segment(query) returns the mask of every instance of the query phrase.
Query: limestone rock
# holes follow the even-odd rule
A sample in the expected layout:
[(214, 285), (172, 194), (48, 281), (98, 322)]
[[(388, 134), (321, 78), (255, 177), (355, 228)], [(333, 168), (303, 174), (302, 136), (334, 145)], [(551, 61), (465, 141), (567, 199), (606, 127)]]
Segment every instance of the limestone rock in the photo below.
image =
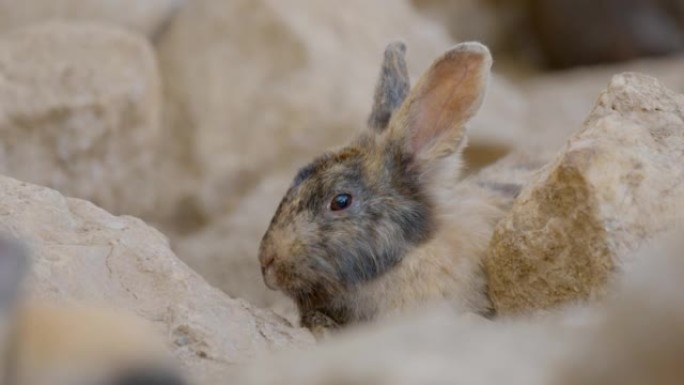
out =
[(173, 247), (181, 259), (206, 279), (211, 284), (227, 293), (232, 297), (239, 297), (259, 307), (267, 307), (276, 310), (293, 321), (297, 320), (293, 302), (282, 293), (267, 289), (262, 279), (258, 255), (259, 243), (281, 199), (291, 182), (291, 175), (274, 175), (265, 177), (254, 190), (249, 191), (233, 212), (218, 219), (214, 223), (198, 232), (174, 242)]
[(165, 237), (136, 218), (126, 216), (116, 217), (86, 201), (64, 197), (56, 191), (0, 176), (0, 233), (10, 234), (28, 242), (34, 258), (32, 278), (28, 282), (36, 298), (124, 308), (152, 321), (168, 339), (175, 353), (200, 384), (215, 384), (231, 364), (247, 361), (259, 353), (286, 348), (303, 347), (313, 343), (309, 332), (293, 328), (284, 320), (270, 312), (257, 309), (241, 300), (234, 300), (208, 284), (173, 254)]
[[(363, 128), (371, 107), (372, 95), (385, 45), (392, 40), (404, 39), (408, 48), (407, 58), (412, 75), (417, 75), (453, 43), (442, 27), (419, 16), (407, 0), (398, 1), (388, 0), (370, 2), (357, 0), (333, 3), (308, 0), (283, 1), (265, 0), (241, 0), (235, 1), (197, 0), (184, 7), (158, 44), (162, 74), (165, 81), (166, 123), (173, 131), (167, 152), (179, 154), (184, 166), (196, 173), (196, 181), (188, 185), (187, 196), (192, 197), (184, 215), (198, 214), (206, 219), (215, 218), (233, 210), (245, 193), (254, 189), (262, 174), (285, 170), (293, 176), (296, 168), (330, 146), (343, 144), (357, 130)], [(521, 119), (509, 116), (504, 127), (496, 127), (502, 133)], [(518, 103), (508, 108), (498, 108), (518, 114)], [(474, 126), (471, 143), (476, 144), (479, 130)]]
[(149, 179), (156, 171), (154, 164), (156, 143), (160, 137), (160, 81), (155, 58), (151, 48), (144, 39), (126, 31), (96, 25), (52, 23), (18, 30), (0, 37), (0, 173), (57, 189), (66, 194), (93, 201), (117, 213), (142, 214), (155, 208), (155, 183)]
[(123, 26), (151, 37), (160, 32), (177, 9), (183, 4), (186, 0), (120, 0), (114, 1), (104, 0), (0, 0), (0, 33), (5, 33), (10, 30), (23, 27), (28, 25), (51, 21), (104, 22)]
[(552, 307), (568, 301), (591, 298), (601, 295), (611, 272), (622, 266), (625, 256), (642, 242), (676, 223), (684, 208), (684, 176), (679, 165), (684, 164), (684, 97), (675, 94), (650, 77), (631, 73), (614, 76), (607, 90), (602, 93), (582, 130), (572, 136), (555, 160), (543, 168), (522, 191), (509, 214), (499, 223), (494, 233), (485, 266), (489, 279), (490, 296), (497, 310), (503, 314)]
[(680, 57), (659, 59), (646, 59), (626, 63), (570, 70), (535, 76), (522, 83), (518, 90), (520, 96), (527, 104), (527, 117), (525, 139), (526, 143), (538, 145), (557, 151), (561, 149), (570, 135), (578, 130), (587, 114), (592, 108), (598, 95), (614, 75), (623, 72), (636, 72), (655, 77), (665, 86), (678, 93), (684, 93), (684, 77), (680, 76), (684, 60)]

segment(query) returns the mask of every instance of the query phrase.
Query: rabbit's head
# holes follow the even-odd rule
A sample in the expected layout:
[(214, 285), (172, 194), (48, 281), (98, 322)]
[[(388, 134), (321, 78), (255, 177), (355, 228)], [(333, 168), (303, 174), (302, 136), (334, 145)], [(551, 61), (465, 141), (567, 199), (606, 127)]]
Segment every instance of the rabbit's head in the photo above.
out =
[(280, 204), (261, 243), (259, 257), (265, 282), (270, 288), (282, 290), (300, 304), (310, 308), (331, 301), (339, 295), (392, 269), (414, 247), (430, 239), (435, 233), (440, 205), (435, 196), (440, 185), (456, 183), (461, 163), (461, 151), (465, 144), (465, 124), (476, 112), (481, 104), (491, 68), (491, 56), (486, 47), (477, 43), (461, 43), (437, 59), (409, 93), (409, 82), (404, 59), (405, 49), (403, 43), (392, 43), (387, 47), (367, 129), (345, 147), (322, 155), (300, 170)]

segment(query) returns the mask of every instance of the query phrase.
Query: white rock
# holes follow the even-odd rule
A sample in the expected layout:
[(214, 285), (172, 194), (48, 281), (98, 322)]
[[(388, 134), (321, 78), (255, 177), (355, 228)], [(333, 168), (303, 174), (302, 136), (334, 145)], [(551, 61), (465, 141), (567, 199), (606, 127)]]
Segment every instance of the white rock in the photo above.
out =
[(0, 0), (0, 34), (11, 30), (33, 24), (52, 21), (104, 22), (123, 26), (151, 37), (160, 32), (168, 21), (185, 0), (40, 0)]
[[(145, 214), (156, 210), (156, 185), (152, 179), (158, 171), (155, 166), (156, 144), (160, 137), (160, 81), (153, 51), (143, 38), (122, 30), (88, 24), (70, 24), (54, 23), (22, 29), (0, 37), (0, 173), (57, 189), (66, 194), (93, 201), (116, 213)], [(166, 187), (165, 194), (171, 194), (171, 189)]]
[(56, 191), (0, 176), (0, 233), (6, 233), (27, 241), (33, 252), (33, 273), (29, 283), (33, 296), (43, 300), (65, 301), (124, 308), (154, 322), (166, 337), (184, 366), (199, 383), (210, 384), (222, 377), (231, 364), (246, 362), (260, 353), (281, 349), (309, 346), (313, 341), (308, 331), (293, 328), (283, 319), (268, 311), (260, 310), (241, 300), (234, 300), (208, 284), (174, 255), (164, 236), (138, 219), (126, 216), (116, 217), (86, 201), (64, 197)]

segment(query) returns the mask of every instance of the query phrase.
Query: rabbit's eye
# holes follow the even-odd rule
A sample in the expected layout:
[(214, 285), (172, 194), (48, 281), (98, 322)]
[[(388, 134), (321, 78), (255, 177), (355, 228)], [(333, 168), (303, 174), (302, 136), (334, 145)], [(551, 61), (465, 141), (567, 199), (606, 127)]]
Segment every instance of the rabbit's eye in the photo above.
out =
[(342, 193), (344, 194), (339, 194), (335, 196), (332, 200), (330, 204), (330, 209), (333, 211), (337, 211), (346, 209), (351, 203), (352, 201), (352, 197), (350, 194)]

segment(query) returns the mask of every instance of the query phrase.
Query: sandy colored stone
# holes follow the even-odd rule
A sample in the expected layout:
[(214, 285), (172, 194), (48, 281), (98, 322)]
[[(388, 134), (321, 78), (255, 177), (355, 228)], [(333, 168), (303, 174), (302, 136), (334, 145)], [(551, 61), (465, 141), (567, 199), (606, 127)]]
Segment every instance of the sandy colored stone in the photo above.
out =
[(122, 26), (152, 37), (161, 32), (164, 26), (186, 0), (32, 0), (0, 0), (0, 33), (5, 33), (13, 29), (24, 27), (28, 25), (52, 21), (103, 22)]
[(622, 265), (624, 257), (644, 241), (676, 223), (684, 208), (684, 187), (680, 165), (684, 163), (684, 97), (675, 94), (650, 77), (633, 73), (614, 76), (607, 89), (599, 97), (593, 110), (580, 131), (571, 137), (565, 147), (549, 165), (545, 166), (523, 190), (509, 213), (495, 229), (485, 266), (489, 279), (490, 296), (497, 310), (502, 314), (548, 308), (573, 300), (592, 298), (601, 294), (611, 273)]
[(297, 320), (294, 303), (282, 293), (268, 289), (262, 279), (258, 255), (259, 243), (284, 193), (291, 183), (290, 175), (274, 175), (264, 177), (254, 190), (249, 191), (233, 212), (218, 219), (211, 225), (187, 237), (180, 237), (173, 245), (174, 250), (187, 264), (198, 272), (211, 284), (227, 293), (232, 297), (239, 297), (257, 306), (275, 309), (293, 321)]
[[(157, 65), (152, 49), (144, 39), (126, 31), (97, 25), (52, 23), (18, 30), (0, 37), (0, 173), (54, 188), (68, 195), (90, 200), (116, 213), (143, 214), (156, 208), (155, 184), (150, 177), (159, 172), (154, 164), (156, 144), (160, 138), (161, 88)], [(165, 194), (171, 194), (171, 189), (166, 187)]]
[(466, 40), (472, 40), (481, 41), (495, 51), (502, 49), (507, 45), (507, 41), (511, 38), (509, 32), (511, 28), (510, 21), (505, 14), (490, 1), (482, 0), (462, 0), (458, 1), (444, 0), (412, 0), (412, 4), (420, 11), (444, 25), (448, 30), (454, 39), (461, 41)]
[(208, 284), (174, 255), (163, 235), (140, 220), (129, 216), (114, 216), (86, 201), (66, 198), (54, 190), (29, 184), (5, 177), (0, 177), (0, 231), (26, 240), (32, 251), (34, 261), (32, 277), (29, 282), (34, 297), (124, 308), (155, 323), (191, 375), (201, 384), (215, 384), (231, 364), (245, 362), (262, 353), (274, 350), (309, 346), (313, 339), (308, 332), (291, 327), (288, 322), (272, 313), (258, 309), (241, 300), (232, 299)]
[[(184, 217), (197, 216), (210, 220), (231, 211), (245, 194), (255, 188), (263, 174), (285, 170), (287, 174), (294, 175), (296, 169), (327, 148), (345, 143), (358, 129), (364, 129), (385, 44), (400, 38), (408, 44), (407, 58), (411, 74), (415, 77), (454, 43), (441, 26), (420, 16), (407, 1), (388, 0), (369, 2), (356, 0), (337, 3), (302, 0), (284, 2), (269, 0), (241, 0), (237, 1), (197, 0), (183, 8), (158, 44), (162, 74), (165, 82), (166, 124), (173, 130), (166, 152), (178, 154), (182, 164), (196, 180), (186, 184), (188, 200)], [(509, 127), (520, 122), (519, 102), (502, 107), (493, 102), (481, 114), (498, 113), (496, 129), (500, 132), (517, 132)], [(485, 136), (507, 144), (511, 136), (490, 134)], [(481, 131), (474, 124), (471, 143), (476, 144)], [(504, 86), (505, 95), (515, 94), (511, 87)], [(501, 97), (504, 104), (516, 99), (512, 97)]]
[(614, 75), (623, 72), (636, 72), (655, 77), (666, 87), (678, 93), (684, 93), (684, 79), (681, 75), (681, 69), (684, 64), (684, 59), (677, 57), (659, 59), (648, 59), (612, 65), (598, 66), (536, 75), (520, 83), (518, 90), (528, 109), (525, 126), (527, 130), (525, 137), (527, 142), (541, 145), (554, 151), (560, 151), (570, 135), (578, 131), (587, 115), (594, 105), (599, 94)]

